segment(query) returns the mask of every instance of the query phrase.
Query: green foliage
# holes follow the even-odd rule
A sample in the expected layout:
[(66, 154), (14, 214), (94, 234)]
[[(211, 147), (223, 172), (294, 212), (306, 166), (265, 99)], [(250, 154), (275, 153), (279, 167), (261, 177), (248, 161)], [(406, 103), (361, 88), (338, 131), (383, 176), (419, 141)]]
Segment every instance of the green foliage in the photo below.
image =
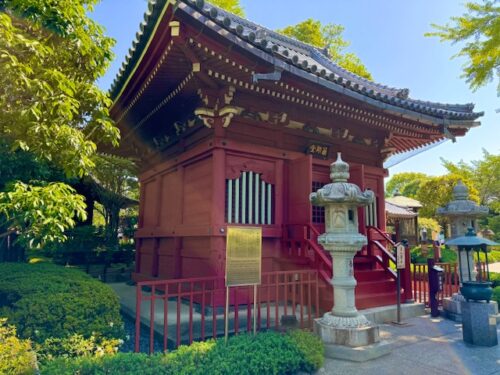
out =
[(495, 288), (500, 286), (500, 273), (492, 272), (490, 272), (490, 280), (492, 283), (493, 284), (492, 287)]
[(303, 357), (305, 361), (303, 368), (303, 371), (309, 372), (313, 372), (318, 369), (322, 367), (324, 362), (324, 353), (323, 346), (322, 342), (320, 338), (305, 331), (299, 330), (294, 330), (289, 333), (289, 337), (292, 342), (298, 349)]
[(50, 338), (66, 338), (78, 333), (85, 338), (93, 336), (97, 338), (119, 338), (123, 336), (123, 325), (120, 314), (118, 298), (110, 287), (92, 278), (80, 271), (47, 263), (30, 264), (12, 263), (2, 263), (0, 267), (0, 316), (4, 316), (17, 327), (20, 337), (29, 338), (39, 344)]
[(16, 147), (34, 152), (38, 157), (51, 161), (64, 170), (68, 175), (81, 176), (94, 167), (93, 156), (96, 150), (96, 141), (116, 144), (120, 135), (107, 114), (111, 100), (95, 84), (96, 79), (104, 73), (112, 57), (111, 48), (114, 42), (103, 34), (103, 29), (88, 17), (87, 13), (97, 1), (93, 0), (3, 0), (0, 15), (0, 63), (2, 70), (0, 77), (0, 133), (13, 139)]
[(346, 53), (345, 49), (349, 46), (349, 42), (345, 40), (342, 34), (344, 30), (343, 26), (331, 23), (324, 25), (319, 21), (310, 18), (295, 25), (288, 26), (276, 31), (282, 34), (312, 45), (321, 48), (327, 48), (331, 56), (332, 60), (345, 69), (369, 80), (373, 79), (366, 67), (356, 55), (352, 53)]
[(406, 197), (415, 198), (420, 187), (428, 178), (426, 174), (414, 172), (404, 172), (402, 173), (398, 173), (390, 178), (386, 185), (386, 197), (391, 197), (397, 192)]
[[(63, 230), (73, 226), (75, 216), (83, 218), (81, 197), (76, 196), (70, 188), (61, 184), (48, 184), (39, 181), (63, 181), (61, 176), (57, 178), (53, 168), (59, 168), (68, 177), (80, 177), (89, 173), (94, 167), (97, 142), (118, 144), (119, 132), (110, 119), (108, 111), (111, 101), (95, 84), (97, 78), (103, 75), (111, 61), (113, 40), (103, 35), (103, 29), (88, 17), (88, 13), (99, 0), (0, 0), (0, 99), (0, 139), (9, 141), (0, 144), (0, 190), (10, 185), (9, 194), (13, 194), (15, 199), (4, 194), (0, 216), (0, 226), (3, 233), (10, 227), (21, 231), (21, 242), (34, 246), (50, 241), (64, 240)], [(2, 213), (15, 222), (3, 222)], [(43, 204), (39, 210), (37, 204), (41, 198), (43, 194)]]
[[(428, 246), (427, 255), (423, 255), (421, 246), (417, 246), (410, 250), (410, 255), (413, 263), (426, 264), (428, 258), (434, 258), (434, 250), (432, 246)], [(457, 255), (455, 251), (445, 246), (441, 246), (441, 262), (446, 263), (456, 263), (458, 259)]]
[(418, 217), (418, 225), (419, 231), (424, 228), (426, 229), (429, 235), (429, 237), (431, 232), (435, 232), (439, 233), (441, 231), (441, 227), (437, 221), (431, 218)]
[(61, 357), (68, 358), (73, 358), (85, 356), (90, 356), (99, 357), (99, 356), (115, 354), (118, 350), (119, 345), (123, 342), (119, 339), (112, 339), (98, 338), (94, 336), (86, 338), (79, 334), (76, 334), (66, 338), (48, 338), (41, 344), (36, 344), (36, 351), (41, 362), (46, 361)]
[(167, 371), (162, 359), (163, 356), (157, 355), (150, 356), (145, 354), (127, 353), (117, 353), (116, 355), (99, 357), (82, 357), (73, 359), (61, 358), (56, 358), (55, 360), (47, 362), (41, 366), (41, 375), (101, 375), (110, 374), (133, 375), (137, 374), (146, 375), (156, 375), (171, 374)]
[[(411, 249), (410, 251), (413, 263), (426, 263), (428, 258), (434, 258), (434, 251), (432, 246), (428, 246), (427, 256), (424, 256), (420, 245)], [(445, 263), (456, 263), (458, 259), (457, 253), (452, 249), (446, 246), (441, 246), (441, 261)], [(500, 262), (500, 250), (493, 248), (488, 252), (488, 261), (491, 265), (491, 263)], [(483, 252), (479, 252), (479, 260), (484, 263), (486, 258)], [(477, 262), (477, 256), (475, 252), (474, 255), (475, 262)]]
[(0, 318), (0, 374), (24, 375), (35, 374), (37, 369), (37, 360), (36, 353), (33, 351), (30, 340), (24, 340), (17, 338), (16, 329), (14, 326), (6, 324), (6, 319)]
[(0, 139), (0, 191), (4, 190), (8, 184), (14, 181), (21, 181), (25, 183), (32, 181), (64, 181), (64, 173), (62, 173), (47, 162), (38, 160), (33, 153), (27, 152), (19, 149), (12, 151), (13, 144), (6, 139)]
[(500, 176), (500, 155), (491, 154), (483, 149), (483, 159), (474, 161), (468, 164), (462, 161), (456, 164), (446, 160), (442, 159), (443, 166), (452, 174), (460, 176), (465, 180), (471, 181), (478, 192), (479, 202), (483, 205), (488, 205), (492, 211), (500, 213), (500, 179), (497, 177)]
[(243, 7), (241, 5), (239, 0), (210, 0), (209, 2), (225, 10), (237, 15), (241, 17), (244, 17), (245, 15)]
[[(460, 51), (456, 56), (465, 57), (466, 63), (463, 68), (464, 76), (472, 89), (475, 90), (480, 87), (491, 81), (495, 75), (500, 79), (500, 7), (497, 0), (485, 0), (481, 2), (469, 2), (465, 4), (466, 9), (466, 13), (458, 17), (451, 17), (452, 24), (447, 24), (443, 26), (435, 25), (431, 25), (438, 31), (425, 35), (439, 37), (441, 41), (464, 44)], [(500, 95), (500, 80), (497, 87), (498, 92)]]
[(38, 247), (47, 242), (56, 241), (63, 241), (66, 237), (64, 232), (75, 225), (75, 217), (83, 220), (86, 216), (85, 205), (83, 196), (76, 194), (74, 189), (63, 183), (51, 183), (40, 186), (27, 185), (21, 182), (17, 182), (5, 192), (0, 192), (0, 213), (6, 217), (9, 227), (19, 231), (20, 235), (18, 241), (31, 247)]
[(469, 199), (477, 202), (479, 201), (477, 189), (474, 186), (471, 181), (463, 178), (463, 176), (451, 174), (446, 175), (442, 176), (429, 177), (421, 184), (416, 196), (416, 199), (421, 202), (423, 206), (419, 211), (419, 216), (424, 217), (435, 217), (437, 208), (445, 206), (450, 201), (453, 199), (452, 195), (452, 191), (460, 179), (469, 188)]
[(294, 332), (287, 334), (267, 332), (256, 335), (240, 335), (230, 338), (226, 345), (223, 339), (194, 343), (189, 346), (181, 346), (175, 351), (169, 353), (150, 356), (130, 353), (119, 353), (114, 356), (104, 356), (99, 358), (85, 357), (70, 359), (61, 358), (47, 363), (41, 368), (41, 374), (61, 375), (72, 374), (86, 375), (109, 374), (140, 374), (144, 375), (181, 374), (289, 374), (301, 371), (315, 372), (323, 362), (323, 345), (318, 338), (309, 333), (303, 332)]
[(500, 239), (500, 216), (498, 213), (497, 215), (489, 216), (487, 219), (487, 226), (495, 233), (494, 236), (494, 240), (499, 243)]

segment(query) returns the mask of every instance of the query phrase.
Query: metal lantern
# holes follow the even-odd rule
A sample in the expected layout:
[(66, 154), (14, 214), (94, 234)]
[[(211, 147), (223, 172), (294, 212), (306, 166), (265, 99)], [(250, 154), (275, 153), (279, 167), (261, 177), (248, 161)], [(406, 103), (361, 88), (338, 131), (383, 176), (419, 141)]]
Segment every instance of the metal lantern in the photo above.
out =
[[(485, 238), (477, 237), (473, 228), (468, 228), (467, 233), (463, 236), (457, 237), (445, 242), (449, 246), (455, 246), (458, 248), (459, 264), (462, 264), (461, 255), (462, 251), (466, 252), (468, 278), (464, 277), (465, 275), (461, 274), (461, 286), (460, 291), (467, 301), (471, 300), (480, 301), (485, 300), (489, 303), (493, 291), (491, 287), (492, 284), (489, 279), (488, 246), (500, 245), (497, 243)], [(485, 257), (484, 268), (481, 266), (480, 253), (484, 253)], [(477, 273), (476, 280), (473, 280), (474, 268), (477, 264)], [(474, 253), (478, 261), (475, 261)], [(486, 275), (482, 274), (486, 269)]]

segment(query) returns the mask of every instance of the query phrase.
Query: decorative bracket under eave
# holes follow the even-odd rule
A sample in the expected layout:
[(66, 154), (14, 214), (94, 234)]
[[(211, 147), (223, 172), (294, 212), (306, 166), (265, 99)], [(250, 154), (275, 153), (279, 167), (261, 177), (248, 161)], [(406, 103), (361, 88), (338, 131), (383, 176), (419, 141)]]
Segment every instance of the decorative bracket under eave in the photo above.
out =
[(222, 119), (222, 125), (225, 129), (229, 126), (234, 115), (241, 114), (243, 108), (235, 106), (230, 106), (228, 105), (216, 110), (210, 108), (202, 107), (195, 109), (194, 114), (200, 118), (203, 122), (205, 126), (212, 129), (214, 125), (217, 118)]

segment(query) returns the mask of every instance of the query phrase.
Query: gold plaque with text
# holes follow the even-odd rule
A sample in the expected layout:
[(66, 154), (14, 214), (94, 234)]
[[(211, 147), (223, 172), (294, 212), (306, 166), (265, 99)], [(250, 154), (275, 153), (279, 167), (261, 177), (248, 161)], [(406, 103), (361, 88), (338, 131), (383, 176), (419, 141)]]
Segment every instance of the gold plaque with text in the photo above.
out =
[(262, 228), (258, 227), (227, 227), (226, 252), (226, 286), (253, 285), (261, 283), (261, 266), (262, 244)]

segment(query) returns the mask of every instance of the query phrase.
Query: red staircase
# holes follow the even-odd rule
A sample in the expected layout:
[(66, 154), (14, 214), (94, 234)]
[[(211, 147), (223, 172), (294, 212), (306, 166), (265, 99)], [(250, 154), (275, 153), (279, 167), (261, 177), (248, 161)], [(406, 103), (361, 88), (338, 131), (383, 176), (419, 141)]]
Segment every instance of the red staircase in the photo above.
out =
[[(356, 305), (358, 309), (363, 309), (394, 304), (396, 303), (396, 272), (390, 268), (390, 263), (395, 263), (395, 259), (391, 252), (388, 248), (395, 245), (388, 236), (377, 228), (368, 227), (368, 246), (354, 257), (354, 273), (358, 283), (356, 287)], [(318, 244), (317, 239), (319, 233), (313, 225), (289, 225), (287, 232), (288, 236), (285, 237), (283, 247), (285, 254), (282, 265), (285, 269), (290, 270), (305, 267), (318, 270), (320, 279), (320, 308), (326, 311), (333, 306), (333, 294), (330, 282), (333, 268), (331, 256)]]

